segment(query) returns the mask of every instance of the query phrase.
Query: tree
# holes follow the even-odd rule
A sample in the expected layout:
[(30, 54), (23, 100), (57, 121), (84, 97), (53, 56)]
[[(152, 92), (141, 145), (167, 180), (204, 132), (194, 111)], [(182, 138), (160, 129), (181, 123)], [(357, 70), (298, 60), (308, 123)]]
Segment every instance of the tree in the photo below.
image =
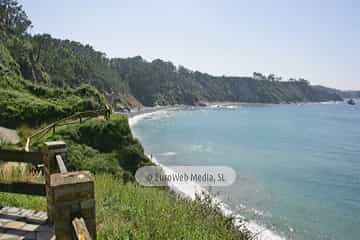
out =
[(40, 58), (42, 49), (45, 48), (42, 46), (51, 41), (51, 35), (47, 34), (43, 34), (41, 35), (37, 35), (33, 36), (32, 41), (33, 48), (33, 52), (31, 54), (31, 60), (35, 63), (39, 63)]
[(310, 82), (309, 81), (304, 79), (305, 78), (300, 78), (299, 77), (298, 82), (308, 85), (310, 85)]
[(0, 0), (0, 29), (10, 34), (24, 34), (29, 27), (31, 26), (31, 22), (28, 18), (24, 10), (23, 10), (21, 5), (15, 0)]
[(257, 80), (263, 80), (267, 78), (262, 74), (263, 73), (253, 72), (253, 73), (253, 78)]
[(269, 74), (267, 78), (268, 80), (273, 81), (275, 80), (275, 74)]

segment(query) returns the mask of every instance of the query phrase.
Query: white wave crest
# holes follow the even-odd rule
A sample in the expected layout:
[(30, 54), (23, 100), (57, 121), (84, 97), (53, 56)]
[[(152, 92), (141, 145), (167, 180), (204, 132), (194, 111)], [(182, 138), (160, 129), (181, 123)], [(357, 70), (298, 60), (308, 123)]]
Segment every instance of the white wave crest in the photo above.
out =
[(166, 110), (160, 110), (156, 111), (150, 112), (139, 114), (129, 118), (129, 126), (132, 127), (136, 125), (139, 122), (144, 119), (149, 118), (159, 117), (159, 115), (163, 115), (168, 113), (167, 112)]
[[(234, 225), (237, 226), (241, 230), (248, 230), (254, 235), (256, 240), (283, 240), (285, 239), (274, 232), (260, 225), (253, 221), (246, 221), (244, 217), (238, 214), (234, 214), (234, 213), (227, 204), (223, 202), (217, 197), (212, 197), (212, 202), (213, 206), (217, 206), (222, 212), (225, 216), (231, 217), (230, 216), (234, 217)], [(174, 182), (169, 182), (169, 186), (173, 191), (182, 196), (194, 200), (198, 197), (203, 198), (207, 196), (211, 196), (209, 192), (205, 189), (195, 183), (181, 184)], [(151, 157), (152, 162), (159, 166), (163, 169), (164, 173), (170, 175), (174, 173), (173, 170), (161, 164), (157, 161), (155, 157)]]
[[(213, 205), (219, 207), (224, 216), (230, 216), (234, 217), (234, 225), (238, 227), (241, 230), (247, 230), (251, 232), (254, 236), (254, 240), (285, 240), (285, 238), (275, 233), (275, 232), (260, 225), (254, 221), (248, 221), (242, 216), (233, 212), (227, 204), (223, 202), (217, 197), (212, 197), (211, 200)], [(211, 196), (209, 192), (205, 189), (195, 183), (181, 184), (174, 182), (169, 182), (169, 187), (175, 192), (181, 196), (194, 200), (198, 197), (203, 198), (207, 196)], [(141, 120), (157, 115), (166, 113), (165, 109), (153, 112), (147, 113), (137, 115), (133, 117), (129, 118), (129, 126), (132, 127), (136, 124)], [(152, 162), (162, 168), (165, 174), (171, 175), (175, 172), (173, 170), (159, 163), (155, 157), (148, 155)], [(172, 153), (173, 152), (168, 152), (166, 154)]]
[(177, 154), (174, 152), (166, 152), (162, 153), (158, 154), (158, 155), (163, 156), (174, 156)]

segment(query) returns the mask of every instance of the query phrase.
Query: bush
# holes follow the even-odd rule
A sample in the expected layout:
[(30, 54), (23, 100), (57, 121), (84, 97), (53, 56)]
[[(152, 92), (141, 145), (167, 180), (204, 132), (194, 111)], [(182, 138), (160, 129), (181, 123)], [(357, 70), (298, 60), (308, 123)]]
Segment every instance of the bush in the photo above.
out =
[(142, 166), (151, 164), (149, 160), (144, 154), (144, 150), (138, 141), (134, 139), (130, 130), (126, 116), (118, 115), (113, 115), (109, 121), (94, 119), (78, 125), (73, 125), (59, 128), (55, 135), (50, 135), (46, 138), (34, 143), (34, 147), (40, 148), (44, 141), (61, 140), (66, 141), (68, 148), (68, 153), (65, 161), (67, 167), (71, 170), (89, 170), (94, 173), (106, 173), (124, 179), (133, 179), (136, 170)]
[(110, 152), (118, 149), (124, 146), (131, 144), (134, 140), (131, 133), (126, 116), (114, 115), (111, 120), (99, 123), (98, 121), (91, 121), (82, 125), (77, 129), (78, 133), (78, 139), (75, 140), (97, 149), (102, 152)]
[(53, 89), (40, 86), (35, 86), (27, 82), (20, 90), (12, 89), (0, 89), (0, 109), (2, 110), (0, 113), (0, 125), (8, 127), (17, 127), (26, 124), (30, 126), (37, 126), (43, 123), (50, 122), (66, 116), (68, 116), (76, 112), (104, 108), (106, 101), (98, 92), (88, 92), (90, 93), (94, 93), (94, 95), (89, 94), (85, 97), (73, 95), (73, 91), (62, 89)]

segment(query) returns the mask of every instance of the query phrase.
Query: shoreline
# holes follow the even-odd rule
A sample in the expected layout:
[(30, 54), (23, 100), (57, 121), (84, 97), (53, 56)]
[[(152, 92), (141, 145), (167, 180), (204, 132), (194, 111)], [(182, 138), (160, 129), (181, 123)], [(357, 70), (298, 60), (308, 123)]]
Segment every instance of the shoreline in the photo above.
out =
[(152, 115), (171, 111), (186, 110), (191, 110), (214, 109), (234, 109), (239, 108), (245, 106), (245, 107), (258, 106), (258, 107), (263, 106), (286, 106), (291, 105), (296, 106), (300, 106), (316, 104), (321, 104), (325, 105), (332, 104), (336, 104), (347, 103), (344, 101), (326, 101), (322, 102), (304, 102), (282, 103), (260, 103), (238, 102), (208, 102), (207, 105), (202, 106), (184, 105), (157, 106), (155, 107), (144, 107), (136, 109), (134, 108), (129, 112), (114, 112), (120, 114), (124, 114), (128, 116), (129, 126), (136, 124), (137, 122), (152, 116)]
[[(248, 220), (244, 217), (238, 214), (234, 213), (232, 209), (227, 204), (216, 197), (213, 196), (204, 188), (194, 183), (185, 185), (172, 183), (169, 184), (169, 188), (181, 197), (194, 200), (198, 195), (201, 199), (210, 195), (211, 203), (214, 207), (218, 207), (223, 215), (227, 217), (233, 217), (233, 224), (241, 231), (249, 231), (253, 235), (255, 240), (282, 240), (286, 239), (269, 229), (251, 220)], [(128, 115), (128, 120), (130, 128), (134, 135), (133, 127), (140, 121), (155, 115), (164, 114), (170, 111), (174, 111), (192, 109), (227, 108), (237, 108), (241, 106), (238, 102), (237, 106), (233, 106), (234, 104), (219, 105), (215, 104), (211, 106), (203, 107), (190, 107), (186, 106), (166, 107), (147, 108), (142, 111), (138, 111)], [(172, 174), (173, 170), (158, 162), (156, 158), (145, 152), (148, 158), (156, 165), (161, 167), (166, 174)], [(240, 104), (244, 106), (248, 104)]]
[[(161, 106), (150, 107), (134, 108), (130, 109), (130, 112), (119, 112), (115, 111), (115, 113), (124, 114), (128, 116), (129, 120), (135, 117), (141, 118), (145, 118), (159, 111), (187, 110), (195, 110), (221, 108), (228, 108), (226, 109), (237, 108), (243, 106), (279, 106), (284, 105), (286, 106), (291, 105), (300, 106), (304, 105), (321, 104), (337, 104), (346, 103), (345, 99), (344, 101), (333, 101), (311, 102), (293, 102), (285, 103), (287, 102), (277, 103), (245, 102), (210, 102), (202, 103), (205, 105), (185, 105), (181, 104), (177, 105)], [(138, 117), (138, 116), (147, 114), (143, 117)], [(358, 100), (360, 101), (360, 97)]]

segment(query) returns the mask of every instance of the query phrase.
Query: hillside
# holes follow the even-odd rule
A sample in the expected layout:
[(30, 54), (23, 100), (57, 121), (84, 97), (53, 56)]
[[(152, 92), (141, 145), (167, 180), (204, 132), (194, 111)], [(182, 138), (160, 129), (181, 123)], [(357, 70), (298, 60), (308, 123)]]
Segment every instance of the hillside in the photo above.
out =
[(335, 100), (338, 101), (343, 100), (336, 93), (330, 92), (325, 89), (313, 88), (306, 80), (296, 81), (278, 81), (266, 79), (259, 80), (249, 77), (217, 77), (196, 71), (194, 72), (181, 66), (177, 67), (170, 62), (165, 62), (159, 59), (149, 62), (139, 57), (123, 59), (111, 59), (111, 65), (117, 69), (118, 73), (128, 86), (132, 94), (141, 102), (145, 105), (157, 105), (186, 104), (195, 105), (202, 101), (208, 102), (221, 101), (253, 102), (268, 103), (297, 102), (314, 102)]
[[(93, 86), (100, 92), (116, 107), (130, 107), (181, 104), (197, 105), (201, 102), (228, 101), (273, 103), (342, 100), (338, 93), (326, 88), (313, 87), (306, 81), (277, 81), (273, 78), (264, 78), (260, 80), (253, 77), (218, 77), (185, 68), (159, 59), (149, 62), (139, 56), (130, 58), (107, 58), (105, 53), (97, 51), (89, 45), (85, 45), (75, 41), (56, 39), (47, 34), (31, 35), (27, 33), (27, 29), (31, 26), (31, 22), (21, 8), (11, 14), (2, 16), (4, 21), (0, 21), (0, 83), (3, 88), (19, 90), (38, 96), (39, 93), (28, 88), (41, 88), (43, 92), (50, 88), (70, 93), (68, 89), (73, 89), (85, 84)], [(4, 1), (2, 8), (9, 7)]]
[[(259, 79), (251, 77), (218, 77), (185, 68), (159, 59), (149, 62), (139, 56), (130, 58), (108, 58), (105, 53), (99, 52), (92, 47), (75, 41), (56, 39), (47, 34), (33, 35), (28, 33), (31, 23), (22, 7), (14, 0), (0, 1), (0, 126), (10, 127), (16, 130), (22, 138), (18, 145), (0, 145), (1, 148), (22, 148), (26, 137), (43, 125), (76, 112), (102, 108), (109, 102), (116, 108), (180, 104), (197, 105), (203, 102), (226, 101), (273, 103), (342, 100), (339, 93), (326, 88), (313, 87), (306, 81), (278, 81), (269, 78)], [(165, 188), (146, 188), (138, 185), (134, 180), (134, 173), (139, 167), (151, 164), (139, 142), (132, 136), (126, 116), (114, 115), (109, 121), (97, 119), (70, 126), (57, 128), (56, 134), (49, 133), (33, 144), (34, 149), (39, 150), (44, 141), (63, 140), (67, 143), (68, 149), (66, 164), (70, 170), (90, 170), (96, 177), (97, 216), (99, 239), (252, 239), (246, 232), (239, 231), (232, 223), (232, 218), (224, 217), (216, 207), (210, 207), (208, 202), (199, 200), (194, 202), (182, 199)], [(44, 210), (46, 206), (45, 199), (1, 193), (0, 198), (1, 205), (18, 206)], [(9, 180), (16, 177), (13, 173), (3, 176), (4, 172), (0, 170), (0, 177)], [(43, 180), (42, 175), (31, 176)], [(19, 175), (23, 177), (24, 173), (16, 170)]]
[(342, 100), (336, 92), (310, 86), (306, 81), (281, 81), (259, 80), (249, 77), (217, 77), (204, 73), (189, 70), (181, 66), (177, 67), (173, 64), (159, 59), (149, 62), (139, 57), (122, 59), (118, 58), (112, 59), (105, 58), (105, 54), (96, 51), (90, 46), (66, 40), (53, 39), (48, 35), (38, 35), (25, 37), (35, 46), (36, 61), (16, 61), (20, 67), (21, 75), (32, 82), (43, 85), (61, 87), (76, 87), (82, 84), (90, 84), (106, 95), (115, 106), (116, 102), (131, 107), (144, 105), (148, 106), (182, 104), (196, 105), (200, 102), (227, 101), (273, 103)]
[[(224, 217), (216, 207), (210, 206), (209, 202), (199, 200), (194, 202), (180, 198), (166, 188), (147, 188), (139, 186), (134, 180), (134, 173), (141, 166), (152, 164), (145, 155), (142, 146), (132, 135), (126, 116), (113, 115), (110, 120), (96, 119), (69, 126), (57, 127), (56, 134), (48, 133), (32, 143), (32, 150), (40, 150), (45, 141), (62, 140), (66, 142), (68, 147), (66, 163), (69, 170), (90, 170), (96, 177), (97, 233), (99, 239), (200, 239), (251, 239), (247, 233), (239, 231), (232, 223), (232, 218)], [(26, 138), (43, 125), (78, 111), (102, 108), (107, 102), (103, 93), (110, 99), (118, 99), (123, 104), (141, 105), (130, 93), (129, 87), (112, 66), (110, 61), (90, 47), (74, 42), (52, 39), (49, 35), (31, 36), (25, 31), (31, 24), (22, 8), (14, 0), (0, 1), (0, 126), (15, 128), (21, 138), (20, 143), (14, 145), (0, 143), (0, 148), (23, 148)], [(46, 198), (4, 193), (0, 193), (0, 206), (15, 206), (40, 210), (46, 210)], [(43, 176), (31, 171), (27, 172), (18, 168), (7, 170), (0, 162), (0, 179), (9, 181), (22, 180), (43, 181)]]
[(330, 88), (322, 86), (316, 85), (318, 86), (314, 86), (314, 88), (320, 90), (335, 94), (336, 94), (343, 98), (360, 98), (360, 91), (350, 91), (352, 90), (345, 91), (332, 88)]
[(89, 85), (80, 85), (75, 88), (66, 87), (62, 88), (54, 86), (50, 87), (44, 85), (40, 85), (24, 79), (20, 73), (19, 66), (14, 60), (7, 49), (0, 42), (0, 126), (15, 127), (25, 124), (30, 125), (37, 125), (54, 120), (76, 112), (91, 109), (97, 109), (103, 107), (106, 101), (104, 97), (93, 87)]

